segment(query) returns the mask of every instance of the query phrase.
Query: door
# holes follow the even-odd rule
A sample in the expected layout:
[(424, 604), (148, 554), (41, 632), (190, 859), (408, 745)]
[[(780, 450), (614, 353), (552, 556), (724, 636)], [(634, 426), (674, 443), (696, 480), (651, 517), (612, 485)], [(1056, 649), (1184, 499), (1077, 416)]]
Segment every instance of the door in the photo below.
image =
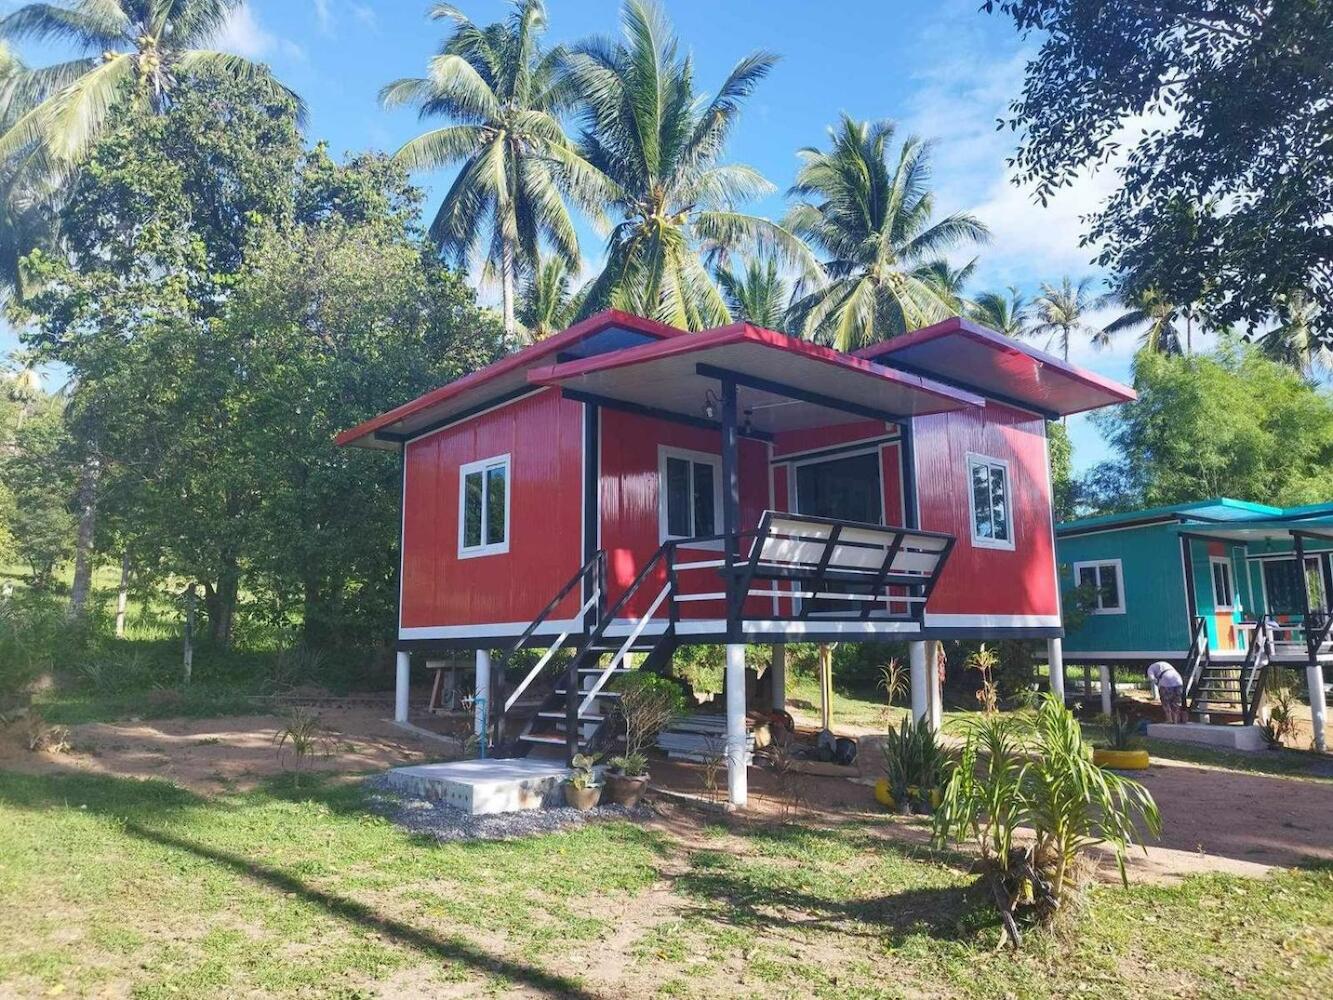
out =
[[(882, 493), (879, 452), (875, 451), (796, 465), (796, 513), (873, 524), (882, 524)], [(810, 613), (848, 613), (853, 602), (833, 600), (816, 600)], [(846, 592), (843, 585), (831, 583), (823, 586), (825, 591), (831, 593)]]

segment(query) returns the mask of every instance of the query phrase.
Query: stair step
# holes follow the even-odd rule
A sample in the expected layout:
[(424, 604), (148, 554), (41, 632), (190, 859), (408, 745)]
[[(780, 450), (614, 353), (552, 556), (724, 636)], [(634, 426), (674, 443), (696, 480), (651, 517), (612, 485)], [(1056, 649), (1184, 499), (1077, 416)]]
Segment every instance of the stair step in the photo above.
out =
[[(602, 698), (621, 698), (620, 692), (605, 690), (596, 692), (595, 697)], [(564, 696), (568, 693), (566, 688), (556, 688), (553, 693), (560, 696)], [(587, 691), (578, 692), (586, 696), (589, 692)]]
[(519, 739), (531, 742), (554, 745), (565, 745), (567, 741), (564, 735), (544, 734), (537, 734), (529, 733), (520, 735)]
[[(537, 713), (537, 717), (555, 719), (561, 721), (565, 721), (567, 717), (565, 711), (541, 711)], [(598, 715), (581, 715), (577, 717), (579, 722), (602, 722), (606, 721), (607, 717)]]
[[(578, 672), (582, 674), (601, 674), (609, 672), (604, 667), (581, 667)], [(609, 671), (612, 675), (632, 672), (630, 668), (624, 667), (617, 667)]]

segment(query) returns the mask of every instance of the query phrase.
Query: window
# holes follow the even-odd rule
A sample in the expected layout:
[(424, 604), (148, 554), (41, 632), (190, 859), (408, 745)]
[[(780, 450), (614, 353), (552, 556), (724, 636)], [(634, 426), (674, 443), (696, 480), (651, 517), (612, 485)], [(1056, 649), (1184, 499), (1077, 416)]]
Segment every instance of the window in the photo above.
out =
[(1080, 588), (1090, 588), (1093, 595), (1093, 604), (1090, 610), (1093, 614), (1125, 614), (1122, 566), (1120, 560), (1107, 560), (1099, 562), (1080, 562), (1074, 564), (1075, 583)]
[(1230, 611), (1234, 609), (1234, 596), (1230, 561), (1224, 558), (1215, 557), (1210, 559), (1212, 577), (1214, 609), (1218, 611)]
[[(1261, 564), (1268, 613), (1286, 615), (1301, 614), (1303, 606), (1301, 601), (1300, 588), (1302, 583), (1295, 559), (1266, 560)], [(1316, 609), (1324, 606), (1323, 583), (1319, 557), (1306, 557), (1305, 585), (1310, 608)]]
[(508, 454), (460, 466), (460, 504), (459, 557), (471, 557), (507, 552), (509, 533), (509, 496), (508, 483), (510, 459)]
[(1010, 496), (1009, 462), (976, 455), (968, 455), (968, 462), (973, 544), (981, 547), (1013, 549), (1014, 545)]
[(660, 449), (660, 472), (661, 480), (660, 530), (662, 540), (712, 535), (719, 532), (718, 516), (721, 506), (721, 465), (719, 456), (671, 449)]

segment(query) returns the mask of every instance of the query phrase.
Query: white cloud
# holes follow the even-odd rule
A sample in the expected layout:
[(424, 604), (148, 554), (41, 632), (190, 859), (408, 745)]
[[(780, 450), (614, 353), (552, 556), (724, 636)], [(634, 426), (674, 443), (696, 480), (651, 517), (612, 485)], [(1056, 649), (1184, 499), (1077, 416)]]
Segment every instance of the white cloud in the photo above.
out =
[(306, 60), (305, 50), (297, 43), (269, 32), (260, 25), (248, 3), (243, 3), (232, 9), (224, 26), (213, 41), (220, 49), (255, 60), (270, 58), (276, 55), (299, 61)]
[(314, 6), (320, 29), (326, 33), (330, 33), (333, 26), (333, 16), (330, 0), (314, 0)]

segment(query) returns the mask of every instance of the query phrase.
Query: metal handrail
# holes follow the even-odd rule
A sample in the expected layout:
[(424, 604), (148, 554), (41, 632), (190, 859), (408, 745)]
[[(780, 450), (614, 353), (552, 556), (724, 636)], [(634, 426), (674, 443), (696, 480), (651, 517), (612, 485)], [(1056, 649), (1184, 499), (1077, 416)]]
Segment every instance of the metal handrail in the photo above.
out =
[(1185, 687), (1181, 701), (1192, 709), (1194, 692), (1209, 660), (1206, 621), (1203, 616), (1195, 616), (1193, 620), (1193, 628), (1186, 666)]
[[(1246, 651), (1246, 656), (1241, 665), (1238, 681), (1239, 695), (1243, 721), (1247, 726), (1253, 722), (1262, 693), (1268, 659), (1269, 639), (1266, 621), (1260, 620), (1256, 625), (1253, 638)], [(1259, 679), (1256, 684), (1256, 671)]]

